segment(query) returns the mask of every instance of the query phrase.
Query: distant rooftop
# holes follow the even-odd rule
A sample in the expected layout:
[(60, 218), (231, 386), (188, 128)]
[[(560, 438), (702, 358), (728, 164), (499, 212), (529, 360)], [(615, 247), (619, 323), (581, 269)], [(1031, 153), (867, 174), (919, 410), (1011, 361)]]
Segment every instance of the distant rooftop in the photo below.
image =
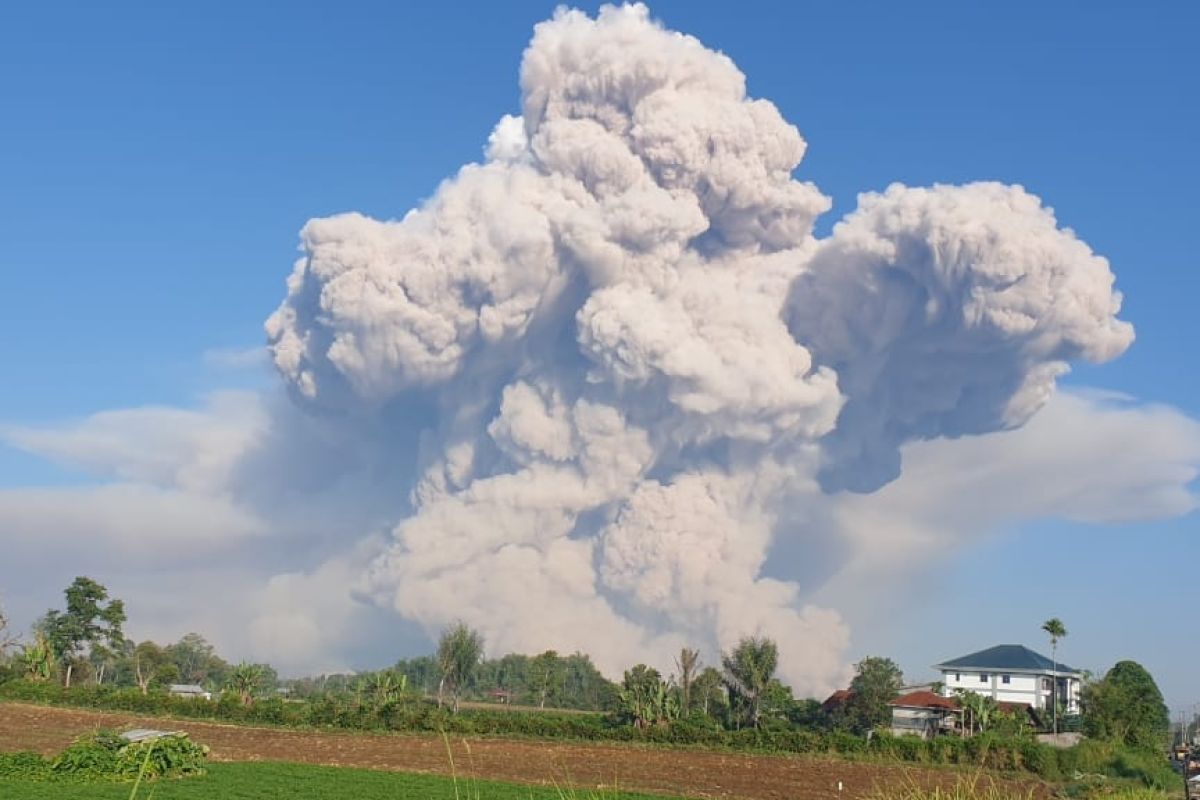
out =
[(956, 710), (961, 706), (955, 698), (947, 698), (926, 690), (921, 690), (905, 694), (892, 701), (887, 705), (910, 708), (935, 708), (949, 710)]
[(1021, 645), (1000, 645), (934, 665), (938, 669), (956, 669), (1003, 671), (1048, 672), (1056, 669), (1061, 673), (1075, 673), (1079, 671), (1060, 662), (1056, 664), (1049, 658)]

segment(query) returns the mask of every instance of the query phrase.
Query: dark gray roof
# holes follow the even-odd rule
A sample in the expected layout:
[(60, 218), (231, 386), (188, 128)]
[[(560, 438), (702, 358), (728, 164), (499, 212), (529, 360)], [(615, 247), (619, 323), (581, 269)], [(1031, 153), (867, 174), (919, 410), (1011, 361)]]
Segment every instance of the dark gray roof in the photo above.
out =
[(1076, 670), (1060, 662), (1056, 665), (1052, 660), (1021, 645), (1000, 645), (934, 665), (939, 669), (956, 668), (976, 670), (1051, 672), (1056, 666), (1059, 673), (1074, 673)]

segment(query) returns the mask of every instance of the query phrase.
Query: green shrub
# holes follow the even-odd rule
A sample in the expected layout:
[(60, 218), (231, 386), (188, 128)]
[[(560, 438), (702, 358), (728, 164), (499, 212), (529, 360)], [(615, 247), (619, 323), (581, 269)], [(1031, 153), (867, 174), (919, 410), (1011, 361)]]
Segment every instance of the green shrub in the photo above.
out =
[(9, 778), (27, 780), (47, 780), (51, 775), (51, 763), (35, 752), (16, 752), (14, 753), (0, 753), (0, 778)]
[(207, 746), (197, 744), (184, 734), (161, 737), (157, 739), (127, 744), (119, 749), (116, 770), (118, 776), (128, 779), (137, 777), (140, 772), (146, 778), (169, 777), (179, 777), (204, 774), (209, 751)]
[(124, 741), (114, 733), (105, 730), (80, 737), (53, 760), (51, 770), (57, 776), (68, 776), (88, 780), (98, 780), (117, 776), (118, 755)]
[(831, 752), (845, 755), (863, 753), (867, 752), (868, 744), (865, 738), (843, 731), (832, 731), (826, 738), (826, 748)]
[(1060, 774), (1059, 762), (1055, 749), (1031, 739), (1025, 739), (1018, 744), (1022, 768), (1048, 780), (1057, 780)]
[(935, 763), (942, 764), (955, 764), (964, 763), (966, 750), (965, 739), (955, 736), (939, 736), (929, 742), (930, 759)]
[[(140, 774), (145, 778), (172, 777), (203, 774), (209, 748), (191, 741), (185, 734), (167, 736), (139, 742), (130, 742), (112, 731), (98, 731), (80, 737), (48, 764), (47, 774), (51, 777), (86, 781), (133, 780)], [(26, 766), (33, 767), (31, 760)]]
[(909, 735), (895, 736), (885, 732), (878, 732), (871, 738), (870, 747), (872, 751), (888, 757), (907, 762), (926, 762), (930, 760), (931, 743), (918, 737)]

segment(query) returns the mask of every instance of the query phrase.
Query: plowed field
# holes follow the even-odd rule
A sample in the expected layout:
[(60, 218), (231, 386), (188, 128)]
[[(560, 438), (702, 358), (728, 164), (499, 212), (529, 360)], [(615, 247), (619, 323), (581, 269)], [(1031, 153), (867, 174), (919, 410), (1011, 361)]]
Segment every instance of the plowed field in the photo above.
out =
[[(593, 744), (457, 738), (449, 742), (457, 775), (539, 784), (554, 783), (579, 787), (617, 786), (626, 790), (710, 798), (744, 798), (756, 800), (852, 800), (869, 794), (875, 789), (906, 783), (951, 786), (965, 775), (960, 772), (800, 756), (775, 756)], [(214, 759), (226, 761), (284, 761), (444, 774), (452, 772), (446, 741), (436, 737), (260, 728), (102, 712), (0, 703), (0, 751), (35, 750), (47, 755), (59, 751), (77, 735), (99, 727), (116, 728), (131, 726), (187, 731), (194, 740), (209, 745)], [(1032, 783), (1009, 783), (1015, 789), (1049, 797), (1048, 786)]]

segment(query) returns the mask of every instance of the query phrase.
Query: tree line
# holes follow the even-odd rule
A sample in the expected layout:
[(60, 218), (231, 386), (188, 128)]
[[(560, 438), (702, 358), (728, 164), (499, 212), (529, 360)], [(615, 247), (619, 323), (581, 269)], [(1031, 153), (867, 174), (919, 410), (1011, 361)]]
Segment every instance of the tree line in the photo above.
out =
[[(608, 680), (585, 653), (560, 654), (552, 649), (536, 655), (514, 654), (485, 659), (483, 636), (460, 621), (445, 629), (433, 654), (401, 660), (388, 669), (354, 674), (326, 675), (281, 681), (270, 664), (227, 663), (199, 633), (189, 633), (175, 643), (135, 642), (124, 637), (125, 605), (94, 580), (80, 576), (64, 592), (64, 609), (50, 609), (34, 626), (31, 640), (24, 643), (12, 633), (0, 608), (0, 679), (20, 677), (38, 681), (138, 688), (143, 695), (177, 683), (197, 684), (213, 692), (226, 691), (247, 707), (263, 696), (276, 695), (295, 701), (342, 700), (368, 710), (385, 709), (403, 701), (433, 698), (437, 705), (457, 714), (463, 701), (604, 712), (621, 723), (645, 730), (683, 725), (712, 730), (825, 730), (863, 736), (890, 726), (891, 706), (905, 680), (897, 663), (885, 657), (866, 657), (856, 665), (854, 678), (837, 703), (794, 697), (791, 688), (776, 677), (779, 659), (776, 643), (765, 636), (745, 636), (714, 664), (705, 664), (699, 651), (685, 646), (673, 659), (674, 670), (667, 675), (644, 663), (630, 667), (619, 682)], [(1166, 706), (1150, 674), (1134, 661), (1121, 661), (1101, 678), (1084, 683), (1082, 728), (1087, 735), (1141, 750), (1164, 745), (1169, 725)], [(1013, 735), (1027, 734), (1027, 720), (998, 708), (991, 698), (966, 692), (959, 696), (971, 731)], [(1067, 634), (1062, 622), (1053, 618), (1042, 627), (1051, 638), (1056, 663), (1058, 641)]]

